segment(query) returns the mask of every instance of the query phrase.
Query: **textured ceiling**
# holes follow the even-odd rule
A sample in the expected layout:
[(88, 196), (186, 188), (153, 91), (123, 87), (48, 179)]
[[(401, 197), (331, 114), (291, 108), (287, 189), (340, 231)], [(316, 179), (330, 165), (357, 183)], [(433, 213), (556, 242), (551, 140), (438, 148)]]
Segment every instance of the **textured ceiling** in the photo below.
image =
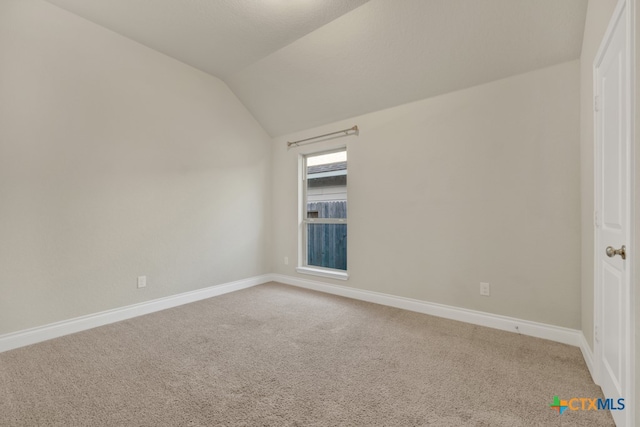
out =
[(272, 136), (280, 135), (468, 87), (578, 58), (580, 54), (586, 12), (587, 0), (369, 0), (214, 0), (47, 0), (52, 3), (200, 69), (223, 79)]

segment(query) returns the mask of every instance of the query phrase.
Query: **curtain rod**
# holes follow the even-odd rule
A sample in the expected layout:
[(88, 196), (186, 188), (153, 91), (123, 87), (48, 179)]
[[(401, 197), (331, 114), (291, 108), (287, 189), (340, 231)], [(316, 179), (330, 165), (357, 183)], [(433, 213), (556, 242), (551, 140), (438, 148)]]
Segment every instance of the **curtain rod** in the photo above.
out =
[[(298, 145), (301, 143), (306, 142), (325, 137), (339, 134), (344, 133), (342, 136), (346, 136), (356, 134), (356, 136), (359, 132), (358, 126), (356, 125), (351, 128), (342, 130), (321, 135), (295, 141), (291, 142), (287, 142), (287, 147), (291, 147), (293, 145)], [(348, 133), (352, 131), (354, 133)]]

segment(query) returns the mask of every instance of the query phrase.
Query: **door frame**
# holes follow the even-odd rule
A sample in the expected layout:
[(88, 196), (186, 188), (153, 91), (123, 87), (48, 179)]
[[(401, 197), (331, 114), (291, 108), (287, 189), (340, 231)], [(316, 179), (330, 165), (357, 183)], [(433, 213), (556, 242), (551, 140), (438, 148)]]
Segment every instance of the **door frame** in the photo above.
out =
[[(636, 112), (635, 18), (636, 14), (636, 0), (619, 0), (612, 16), (593, 63), (593, 85), (594, 103), (598, 92), (597, 67), (602, 60), (607, 46), (611, 39), (616, 24), (621, 18), (622, 13), (626, 11), (627, 29), (627, 53), (628, 63), (627, 70), (630, 90), (627, 108), (629, 117), (628, 188), (629, 217), (628, 244), (628, 264), (630, 280), (629, 287), (629, 306), (627, 344), (627, 355), (629, 362), (629, 374), (630, 378), (625, 395), (626, 412), (626, 422), (628, 426), (635, 425), (636, 415), (636, 345), (635, 341), (636, 327), (636, 299), (640, 298), (634, 285), (639, 277), (640, 259), (636, 254), (635, 249), (640, 242), (637, 238), (636, 219), (640, 212), (636, 212), (636, 192), (640, 187), (637, 183), (636, 147), (637, 143), (635, 130)], [(594, 381), (599, 384), (601, 379), (600, 369), (602, 354), (602, 342), (595, 339), (597, 330), (601, 322), (601, 297), (600, 268), (598, 258), (604, 247), (600, 241), (598, 229), (594, 223), (594, 328), (593, 332), (594, 354)], [(597, 191), (597, 184), (600, 158), (599, 149), (600, 144), (599, 123), (596, 111), (594, 107), (594, 204), (596, 219), (600, 209)]]

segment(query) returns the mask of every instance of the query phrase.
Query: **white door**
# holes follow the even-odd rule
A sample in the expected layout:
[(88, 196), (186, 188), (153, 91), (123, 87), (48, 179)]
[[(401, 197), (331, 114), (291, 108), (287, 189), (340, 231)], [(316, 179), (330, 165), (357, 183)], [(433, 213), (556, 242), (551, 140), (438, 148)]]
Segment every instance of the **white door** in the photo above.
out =
[(595, 61), (596, 129), (596, 143), (595, 162), (596, 174), (595, 305), (596, 318), (595, 335), (596, 357), (599, 381), (606, 398), (613, 398), (612, 407), (619, 408), (619, 399), (624, 399), (625, 410), (610, 410), (618, 426), (631, 426), (631, 341), (630, 256), (630, 175), (630, 145), (631, 131), (630, 100), (631, 102), (628, 6), (626, 1), (621, 1), (615, 12)]

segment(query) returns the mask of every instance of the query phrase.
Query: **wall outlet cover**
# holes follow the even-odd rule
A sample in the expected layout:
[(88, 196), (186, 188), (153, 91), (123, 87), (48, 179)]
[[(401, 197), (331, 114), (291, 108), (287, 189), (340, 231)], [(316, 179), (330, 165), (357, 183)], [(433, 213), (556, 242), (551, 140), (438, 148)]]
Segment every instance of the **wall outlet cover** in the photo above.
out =
[(137, 286), (138, 288), (142, 288), (146, 287), (147, 283), (147, 277), (145, 276), (139, 276), (137, 279)]
[(490, 285), (489, 283), (481, 282), (480, 285), (480, 295), (485, 296), (490, 296)]

